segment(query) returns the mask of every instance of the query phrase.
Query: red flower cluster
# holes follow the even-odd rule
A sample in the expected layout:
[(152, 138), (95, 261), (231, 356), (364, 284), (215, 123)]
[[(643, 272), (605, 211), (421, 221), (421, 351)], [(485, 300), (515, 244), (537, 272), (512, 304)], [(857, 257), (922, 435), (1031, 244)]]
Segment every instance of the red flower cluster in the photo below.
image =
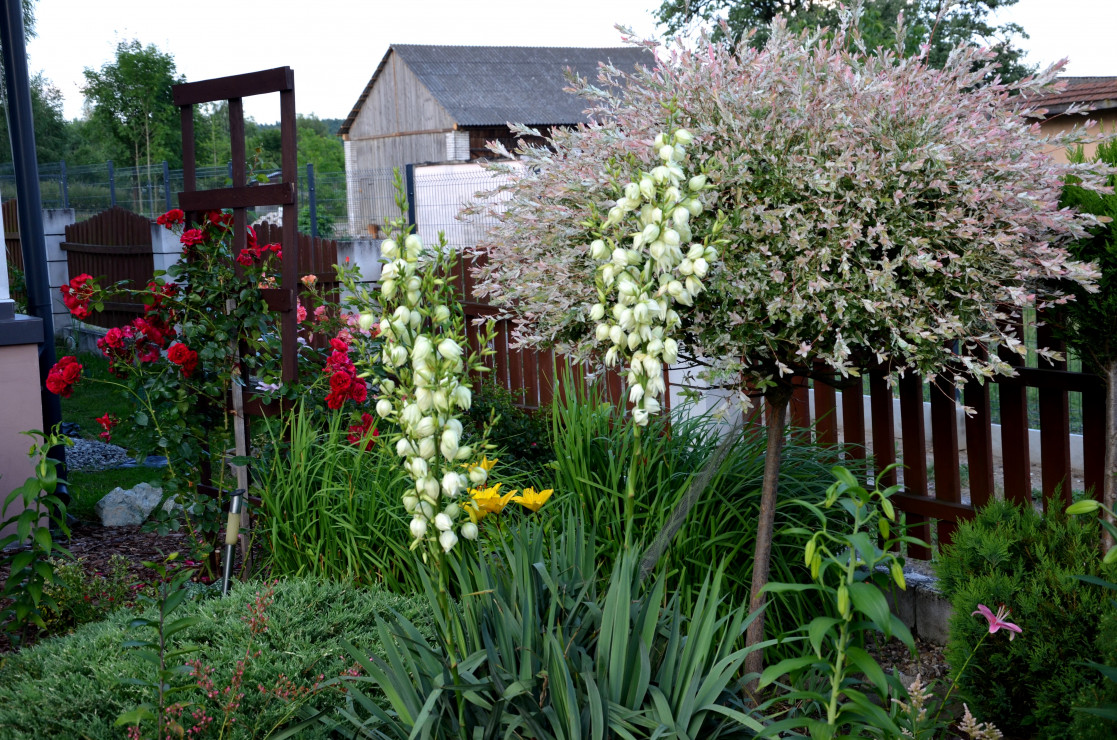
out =
[(97, 435), (106, 442), (111, 441), (111, 429), (119, 423), (119, 419), (114, 416), (110, 416), (110, 413), (106, 413), (101, 417), (96, 418), (96, 421), (103, 427), (103, 431)]
[(159, 310), (163, 305), (164, 298), (175, 298), (178, 294), (179, 286), (172, 282), (161, 284), (153, 281), (148, 283), (148, 288), (152, 296), (152, 303), (145, 305), (144, 309), (145, 313), (150, 313)]
[(168, 358), (170, 362), (180, 366), (184, 377), (189, 377), (196, 369), (198, 358), (197, 352), (188, 348), (185, 344), (177, 343), (170, 347), (168, 351)]
[(206, 220), (212, 224), (226, 230), (232, 227), (233, 221), (233, 214), (222, 211), (208, 211), (206, 214)]
[(67, 356), (60, 359), (49, 372), (46, 382), (47, 388), (50, 392), (67, 399), (72, 393), (73, 386), (81, 377), (83, 366), (72, 356)]
[(330, 409), (340, 409), (346, 400), (352, 400), (358, 403), (363, 403), (367, 398), (367, 387), (364, 379), (357, 377), (356, 369), (348, 355), (348, 345), (340, 339), (334, 338), (330, 343), (333, 351), (327, 361), (324, 371), (330, 374), (330, 391), (325, 400)]
[(97, 340), (97, 346), (110, 362), (110, 372), (124, 378), (127, 374), (123, 366), (131, 365), (135, 359), (142, 363), (159, 360), (161, 350), (177, 333), (160, 315), (150, 314), (145, 317), (138, 318), (124, 327), (110, 329), (103, 338)]
[(180, 209), (175, 208), (170, 210), (164, 214), (156, 218), (156, 223), (170, 229), (177, 225), (185, 224), (185, 213)]
[(63, 303), (75, 318), (83, 320), (89, 316), (89, 301), (92, 295), (94, 286), (89, 283), (94, 278), (87, 274), (81, 274), (71, 280), (68, 285), (61, 286), (60, 291), (63, 297)]
[(379, 434), (378, 429), (374, 428), (375, 423), (375, 419), (370, 413), (362, 413), (361, 419), (361, 423), (352, 425), (348, 427), (348, 431), (347, 440), (352, 444), (358, 444), (367, 437), (368, 439), (364, 446), (364, 450), (370, 450)]

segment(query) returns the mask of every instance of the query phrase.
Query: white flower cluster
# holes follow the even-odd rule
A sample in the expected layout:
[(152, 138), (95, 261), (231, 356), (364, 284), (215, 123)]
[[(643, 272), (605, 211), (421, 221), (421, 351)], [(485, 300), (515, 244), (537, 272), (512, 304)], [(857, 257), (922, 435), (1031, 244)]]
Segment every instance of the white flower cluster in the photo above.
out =
[(419, 259), (424, 247), (417, 235), (409, 235), (401, 246), (391, 239), (383, 242), (380, 302), (384, 313), (379, 322), (382, 344), (380, 362), (398, 380), (384, 379), (375, 411), (382, 418), (395, 422), (402, 430), (394, 446), (414, 484), (403, 497), (404, 506), (412, 518), (410, 529), (417, 542), (436, 537), (443, 550), (448, 552), (458, 543), (458, 535), (475, 540), (478, 532), (476, 525), (469, 521), (459, 527), (457, 521), (463, 512), (457, 501), (464, 490), (484, 483), (488, 473), (477, 465), (466, 474), (461, 471), (461, 462), (473, 459), (471, 446), (461, 444), (463, 426), (455, 414), (470, 409), (472, 399), (463, 352), (465, 338), (452, 320), (451, 308), (443, 303), (426, 306)]
[(662, 370), (678, 361), (678, 343), (675, 336), (681, 320), (673, 304), (692, 306), (694, 298), (704, 289), (702, 280), (718, 257), (715, 247), (693, 242), (691, 219), (704, 211), (699, 194), (708, 187), (705, 175), (687, 176), (683, 166), (686, 161), (686, 146), (694, 137), (682, 128), (669, 135), (659, 134), (654, 141), (661, 164), (641, 176), (638, 182), (627, 183), (603, 225), (603, 237), (590, 244), (590, 257), (601, 263), (595, 272), (599, 302), (591, 307), (590, 318), (596, 322), (596, 340), (611, 343), (604, 360), (609, 367), (626, 360), (630, 402), (634, 405), (633, 420), (642, 427), (661, 407), (659, 399), (666, 390)]

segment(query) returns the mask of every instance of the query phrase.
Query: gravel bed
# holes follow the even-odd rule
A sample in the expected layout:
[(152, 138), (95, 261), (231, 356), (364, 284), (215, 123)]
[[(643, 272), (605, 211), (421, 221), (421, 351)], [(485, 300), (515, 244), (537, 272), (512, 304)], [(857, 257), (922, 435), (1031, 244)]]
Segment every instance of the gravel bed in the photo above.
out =
[(68, 469), (78, 471), (96, 471), (124, 467), (134, 462), (125, 449), (119, 446), (102, 442), (77, 438), (73, 440), (73, 446), (66, 449), (66, 461)]

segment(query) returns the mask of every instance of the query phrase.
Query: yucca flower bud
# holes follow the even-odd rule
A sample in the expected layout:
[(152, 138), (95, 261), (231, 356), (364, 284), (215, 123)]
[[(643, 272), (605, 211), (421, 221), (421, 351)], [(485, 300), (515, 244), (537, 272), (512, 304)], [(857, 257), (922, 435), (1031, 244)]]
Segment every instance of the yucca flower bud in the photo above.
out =
[(413, 513), (418, 508), (419, 500), (416, 495), (410, 493), (403, 495), (402, 499), (405, 509), (408, 513)]
[(391, 279), (387, 279), (382, 282), (381, 287), (381, 292), (385, 299), (390, 300), (395, 296), (397, 289), (397, 284), (395, 280)]
[(592, 306), (590, 312), (590, 319), (593, 321), (599, 321), (604, 318), (605, 313), (605, 309), (604, 305), (597, 303)]
[(444, 552), (448, 553), (458, 543), (458, 536), (452, 531), (447, 530), (442, 532), (439, 536), (439, 542)]
[(629, 392), (629, 403), (637, 403), (644, 395), (644, 388), (639, 384), (631, 384)]
[(407, 258), (411, 260), (417, 259), (420, 255), (422, 250), (422, 243), (419, 237), (415, 233), (407, 236), (404, 242), (404, 246), (407, 253)]
[(709, 265), (704, 258), (695, 259), (693, 269), (695, 277), (702, 278), (707, 274)]
[(674, 134), (674, 140), (676, 144), (685, 146), (691, 143), (694, 138), (692, 134), (685, 129), (679, 129)]
[(673, 365), (677, 363), (678, 359), (678, 344), (676, 340), (670, 338), (663, 340), (663, 353), (662, 351), (663, 362), (668, 365)]
[(463, 538), (470, 540), (476, 540), (478, 536), (479, 532), (477, 525), (470, 521), (463, 524), (460, 531)]
[(393, 407), (390, 401), (386, 399), (380, 399), (376, 404), (375, 408), (378, 415), (382, 418), (386, 418), (393, 412)]
[(472, 459), (473, 453), (472, 447), (468, 445), (462, 445), (459, 449), (457, 457), (457, 461), (463, 461)]
[(652, 200), (655, 194), (655, 181), (649, 176), (644, 175), (639, 184), (640, 193), (644, 196), (645, 199)]
[(479, 486), (486, 482), (488, 475), (487, 471), (481, 466), (473, 466), (469, 472), (469, 478), (473, 484)]
[(431, 416), (424, 416), (414, 428), (414, 435), (420, 437), (428, 437), (434, 435), (436, 427), (434, 420)]
[(381, 243), (380, 248), (381, 256), (383, 259), (392, 260), (396, 259), (399, 255), (398, 245), (396, 241), (391, 239), (386, 239)]
[(642, 195), (640, 187), (637, 183), (630, 182), (624, 186), (624, 197), (631, 201), (639, 201)]
[(703, 205), (701, 201), (696, 198), (691, 198), (684, 202), (684, 204), (692, 216), (697, 216), (701, 214), (703, 210)]
[(611, 329), (610, 325), (606, 324), (598, 324), (595, 329), (595, 336), (598, 342), (602, 342), (609, 338)]
[(396, 444), (396, 451), (398, 456), (403, 457), (408, 457), (417, 454), (417, 450), (408, 439), (400, 439)]
[(646, 426), (649, 419), (648, 412), (640, 408), (635, 408), (632, 413), (633, 422), (638, 426)]
[(642, 231), (641, 235), (643, 239), (644, 243), (650, 243), (654, 241), (659, 237), (660, 229), (656, 224), (652, 223), (647, 225)]
[(453, 461), (457, 455), (459, 439), (457, 434), (453, 430), (447, 429), (441, 434), (440, 450), (444, 458), (448, 461)]
[(613, 346), (608, 349), (604, 358), (605, 365), (611, 367), (617, 363), (619, 355), (616, 346)]
[(624, 344), (626, 340), (625, 333), (619, 325), (613, 325), (609, 331), (609, 336), (614, 345), (620, 346)]
[(702, 283), (694, 277), (688, 277), (685, 282), (686, 290), (692, 295), (698, 295), (703, 289)]
[(423, 539), (426, 533), (428, 525), (426, 520), (421, 517), (414, 517), (410, 523), (410, 532), (415, 539)]
[(609, 210), (608, 215), (608, 222), (613, 223), (619, 222), (623, 218), (624, 214), (623, 209), (618, 206), (614, 206)]
[(685, 206), (678, 206), (672, 210), (672, 218), (676, 225), (687, 224), (690, 218), (690, 213)]
[[(426, 413), (430, 411), (433, 406), (433, 395), (429, 388), (423, 387), (429, 383), (425, 379), (417, 378), (421, 384), (415, 390), (416, 405), (421, 412)], [(421, 373), (416, 373), (417, 377)]]
[(428, 499), (433, 502), (438, 500), (440, 489), (439, 482), (433, 477), (428, 476), (423, 479), (424, 492)]
[(433, 392), (432, 404), (435, 409), (443, 413), (450, 411), (451, 405), (449, 394), (446, 390), (441, 388)]
[(394, 280), (399, 277), (399, 269), (395, 262), (390, 262), (383, 265), (381, 269), (381, 273), (380, 277), (381, 281)]
[(427, 461), (422, 457), (410, 457), (405, 465), (411, 474), (418, 482), (428, 475), (429, 467)]
[(375, 316), (370, 312), (365, 312), (360, 314), (358, 321), (359, 328), (363, 331), (369, 331), (375, 322)]
[(462, 410), (469, 410), (471, 403), (471, 389), (464, 385), (459, 385), (451, 392), (451, 398), (455, 405)]
[(438, 346), (438, 353), (444, 358), (448, 360), (453, 360), (459, 358), (462, 354), (462, 349), (454, 340), (447, 338), (441, 341)]
[(435, 527), (441, 531), (447, 531), (453, 529), (453, 519), (444, 512), (439, 512), (434, 519)]
[(661, 132), (662, 133), (657, 134), (654, 140), (654, 147), (658, 150), (667, 144), (667, 139), (665, 134)]
[(590, 253), (592, 258), (598, 261), (603, 261), (608, 258), (610, 253), (607, 246), (603, 240), (597, 239), (592, 242), (590, 246)]
[(658, 156), (665, 161), (670, 161), (675, 155), (675, 150), (673, 146), (665, 145), (658, 149)]
[(457, 472), (451, 471), (444, 474), (441, 483), (443, 491), (448, 498), (456, 498), (459, 494), (464, 486), (460, 475)]

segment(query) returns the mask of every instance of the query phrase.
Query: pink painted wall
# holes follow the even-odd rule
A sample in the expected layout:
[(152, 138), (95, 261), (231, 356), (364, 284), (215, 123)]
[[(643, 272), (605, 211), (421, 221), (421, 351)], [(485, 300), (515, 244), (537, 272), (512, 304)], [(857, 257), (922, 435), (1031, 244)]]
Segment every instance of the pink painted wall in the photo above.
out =
[[(33, 474), (34, 468), (27, 454), (33, 439), (19, 432), (40, 428), (43, 424), (38, 371), (37, 345), (21, 345), (0, 346), (0, 507), (8, 494)], [(18, 499), (9, 508), (0, 521), (17, 514), (24, 509)], [(0, 538), (7, 535), (12, 529), (0, 531)]]

